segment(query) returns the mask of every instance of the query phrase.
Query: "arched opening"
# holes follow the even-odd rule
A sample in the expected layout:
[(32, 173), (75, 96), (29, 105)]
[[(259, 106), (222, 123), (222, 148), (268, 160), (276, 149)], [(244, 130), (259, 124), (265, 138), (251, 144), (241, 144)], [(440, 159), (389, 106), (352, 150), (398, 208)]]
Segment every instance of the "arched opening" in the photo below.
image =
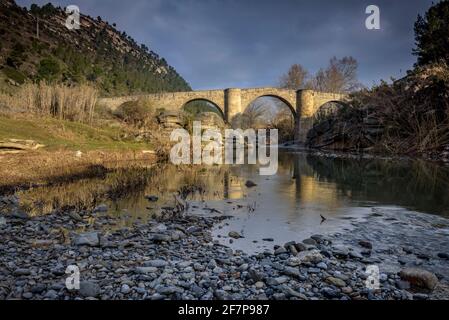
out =
[(223, 112), (219, 106), (209, 100), (200, 98), (191, 100), (184, 104), (182, 108), (183, 120), (184, 125), (191, 127), (192, 121), (201, 121), (202, 127), (205, 128), (223, 128), (225, 124), (224, 120), (225, 118)]
[(347, 107), (347, 104), (341, 101), (340, 101), (334, 100), (336, 101), (329, 101), (320, 106), (315, 113), (313, 117), (314, 124), (315, 123), (317, 123), (328, 120), (329, 118), (333, 117), (344, 108)]
[(237, 128), (246, 129), (250, 128), (259, 129), (265, 128), (272, 129), (278, 129), (279, 141), (281, 143), (294, 140), (295, 136), (295, 130), (296, 112), (292, 106), (287, 101), (280, 97), (272, 95), (264, 95), (253, 100), (245, 109), (242, 114), (236, 116), (232, 121), (232, 127)]

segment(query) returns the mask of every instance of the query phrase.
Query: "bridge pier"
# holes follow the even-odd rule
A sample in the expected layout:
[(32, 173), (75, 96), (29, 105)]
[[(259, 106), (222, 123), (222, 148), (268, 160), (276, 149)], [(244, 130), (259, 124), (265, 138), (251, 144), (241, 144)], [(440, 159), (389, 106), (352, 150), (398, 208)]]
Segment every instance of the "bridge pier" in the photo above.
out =
[(242, 104), (241, 89), (234, 88), (230, 88), (225, 90), (224, 113), (226, 122), (230, 122), (234, 116), (238, 114), (243, 112)]

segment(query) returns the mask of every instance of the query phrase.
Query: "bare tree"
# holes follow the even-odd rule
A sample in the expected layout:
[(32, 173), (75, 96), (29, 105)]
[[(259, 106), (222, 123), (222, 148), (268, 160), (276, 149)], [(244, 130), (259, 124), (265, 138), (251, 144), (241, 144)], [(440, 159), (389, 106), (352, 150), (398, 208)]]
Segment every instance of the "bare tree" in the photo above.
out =
[(361, 85), (358, 80), (357, 77), (358, 62), (352, 57), (343, 57), (341, 60), (334, 57), (330, 60), (328, 67), (325, 69), (320, 69), (312, 80), (311, 85), (312, 88), (319, 91), (339, 93), (349, 93), (361, 88)]
[(287, 73), (281, 76), (280, 81), (280, 88), (286, 89), (297, 90), (303, 89), (306, 83), (308, 76), (308, 72), (302, 65), (298, 64), (293, 64), (290, 68)]

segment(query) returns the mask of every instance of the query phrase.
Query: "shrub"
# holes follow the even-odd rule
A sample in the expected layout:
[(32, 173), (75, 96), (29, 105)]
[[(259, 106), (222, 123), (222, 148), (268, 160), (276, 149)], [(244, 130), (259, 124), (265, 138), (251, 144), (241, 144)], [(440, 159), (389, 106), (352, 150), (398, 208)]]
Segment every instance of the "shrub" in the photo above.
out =
[(155, 112), (155, 108), (147, 101), (141, 99), (136, 101), (129, 101), (124, 103), (117, 108), (114, 113), (116, 117), (129, 124), (140, 128), (145, 126), (154, 118)]
[(55, 59), (51, 58), (45, 58), (40, 61), (40, 64), (38, 68), (38, 78), (41, 80), (45, 80), (50, 82), (56, 80), (60, 74), (61, 72), (61, 68), (59, 64)]

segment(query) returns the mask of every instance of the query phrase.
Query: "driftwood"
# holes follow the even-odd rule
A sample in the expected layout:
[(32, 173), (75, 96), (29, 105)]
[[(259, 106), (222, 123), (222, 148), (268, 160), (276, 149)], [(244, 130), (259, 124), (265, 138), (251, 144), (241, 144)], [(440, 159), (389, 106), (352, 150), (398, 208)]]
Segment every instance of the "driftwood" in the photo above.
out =
[(36, 150), (40, 148), (45, 147), (45, 145), (40, 144), (35, 141), (31, 140), (30, 140), (8, 139), (6, 140), (0, 140), (0, 150), (9, 151), (21, 151)]

